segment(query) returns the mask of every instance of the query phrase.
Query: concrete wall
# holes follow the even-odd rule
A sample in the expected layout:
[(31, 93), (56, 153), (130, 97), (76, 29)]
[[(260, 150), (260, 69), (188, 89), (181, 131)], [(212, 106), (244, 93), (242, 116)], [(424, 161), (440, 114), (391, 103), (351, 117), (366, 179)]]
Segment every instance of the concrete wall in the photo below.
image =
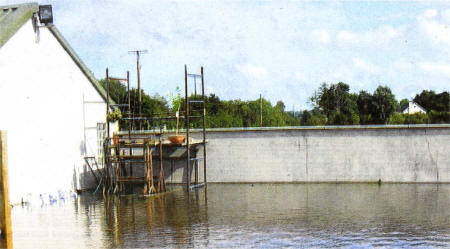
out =
[[(379, 180), (383, 182), (433, 182), (450, 183), (450, 125), (437, 126), (408, 128), (408, 126), (376, 127), (369, 127), (301, 128), (253, 130), (224, 130), (208, 131), (207, 136), (207, 182), (375, 182)], [(174, 172), (178, 180), (183, 168), (179, 168), (179, 173)], [(201, 134), (197, 133), (195, 137), (199, 138)]]

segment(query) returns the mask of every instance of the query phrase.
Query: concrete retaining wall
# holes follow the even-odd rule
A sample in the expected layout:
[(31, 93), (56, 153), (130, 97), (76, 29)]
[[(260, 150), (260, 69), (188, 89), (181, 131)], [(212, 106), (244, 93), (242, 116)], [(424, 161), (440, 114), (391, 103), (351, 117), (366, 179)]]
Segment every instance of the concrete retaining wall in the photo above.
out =
[[(450, 125), (443, 126), (395, 127), (366, 127), (304, 128), (249, 130), (215, 130), (207, 132), (207, 182), (375, 182), (380, 180), (384, 182), (414, 182), (421, 183), (429, 182), (450, 183)], [(182, 176), (181, 172), (174, 172), (174, 176)], [(199, 138), (201, 134), (197, 133), (193, 136)], [(177, 182), (182, 177), (175, 177)]]

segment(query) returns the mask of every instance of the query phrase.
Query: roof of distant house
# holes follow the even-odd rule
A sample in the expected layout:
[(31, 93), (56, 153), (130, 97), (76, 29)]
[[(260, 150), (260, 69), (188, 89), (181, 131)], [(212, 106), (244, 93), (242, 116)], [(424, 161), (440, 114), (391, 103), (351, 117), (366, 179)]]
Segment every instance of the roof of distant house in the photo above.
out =
[[(38, 3), (26, 3), (24, 4), (20, 4), (4, 6), (0, 6), (0, 48), (4, 46), (9, 39), (36, 13), (39, 11), (39, 7)], [(45, 26), (55, 37), (61, 45), (92, 84), (106, 102), (106, 91), (95, 78), (93, 74), (86, 66), (54, 25), (52, 24)], [(110, 103), (114, 104), (114, 102), (110, 97)]]
[(409, 101), (407, 105), (404, 106), (404, 108), (402, 108), (401, 112), (403, 112), (408, 108), (409, 108), (410, 103), (413, 103), (419, 107), (419, 109), (420, 109), (426, 113), (427, 111), (426, 109), (421, 106), (417, 103), (413, 101)]

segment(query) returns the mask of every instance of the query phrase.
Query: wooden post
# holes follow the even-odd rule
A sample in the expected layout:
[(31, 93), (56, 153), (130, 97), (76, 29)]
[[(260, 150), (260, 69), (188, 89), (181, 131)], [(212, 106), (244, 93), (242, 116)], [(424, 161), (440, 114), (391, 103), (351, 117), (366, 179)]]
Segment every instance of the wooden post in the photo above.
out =
[(4, 131), (0, 131), (0, 177), (1, 181), (0, 186), (0, 228), (1, 232), (0, 241), (0, 248), (12, 248), (12, 235), (11, 222), (10, 207), (8, 187), (8, 173), (7, 166), (6, 143), (6, 135)]
[(165, 183), (164, 179), (163, 162), (163, 149), (161, 137), (163, 135), (160, 135), (159, 140), (159, 154), (160, 170), (158, 178), (158, 192), (165, 192)]
[(207, 182), (206, 171), (206, 126), (205, 120), (206, 112), (206, 103), (205, 99), (204, 82), (204, 76), (203, 65), (201, 68), (201, 78), (202, 90), (203, 110), (202, 122), (203, 128), (203, 167), (204, 181), (205, 186)]

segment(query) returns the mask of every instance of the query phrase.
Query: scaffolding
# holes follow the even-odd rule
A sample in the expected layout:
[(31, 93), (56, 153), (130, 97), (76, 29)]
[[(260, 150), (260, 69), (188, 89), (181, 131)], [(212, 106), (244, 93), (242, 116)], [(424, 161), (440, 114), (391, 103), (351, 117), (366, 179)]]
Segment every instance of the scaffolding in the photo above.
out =
[[(106, 74), (107, 108), (107, 117), (109, 116), (110, 106), (119, 106), (127, 110), (119, 122), (128, 121), (128, 130), (115, 133), (110, 138), (110, 128), (108, 122), (107, 129), (107, 137), (104, 144), (105, 159), (105, 166), (98, 184), (102, 186), (104, 193), (126, 194), (128, 185), (143, 185), (142, 194), (147, 195), (166, 191), (166, 178), (172, 178), (174, 173), (173, 169), (175, 161), (185, 161), (184, 170), (181, 183), (185, 183), (186, 190), (206, 186), (207, 181), (206, 174), (206, 141), (205, 118), (206, 113), (203, 66), (198, 74), (189, 74), (185, 64), (184, 73), (184, 107), (178, 114), (171, 112), (165, 113), (135, 114), (131, 105), (129, 82), (129, 72), (126, 79), (110, 77), (107, 69)], [(120, 103), (110, 104), (109, 80), (122, 80), (127, 82), (127, 104)], [(184, 129), (180, 131), (185, 141), (170, 141), (174, 131), (167, 131), (166, 126), (168, 120), (179, 119), (184, 120)], [(190, 98), (189, 91), (188, 77), (194, 77), (194, 82), (197, 77), (201, 79), (201, 95), (197, 97), (195, 84), (194, 98)], [(195, 119), (201, 119), (201, 138), (192, 138), (191, 121)], [(137, 130), (136, 127), (142, 127), (144, 121), (151, 125), (151, 130)], [(170, 162), (170, 174), (165, 174), (164, 162)], [(199, 180), (200, 163), (203, 163), (203, 181)], [(159, 165), (154, 165), (154, 161), (158, 161)], [(202, 156), (198, 151), (202, 148)], [(138, 167), (142, 170), (134, 170)]]

